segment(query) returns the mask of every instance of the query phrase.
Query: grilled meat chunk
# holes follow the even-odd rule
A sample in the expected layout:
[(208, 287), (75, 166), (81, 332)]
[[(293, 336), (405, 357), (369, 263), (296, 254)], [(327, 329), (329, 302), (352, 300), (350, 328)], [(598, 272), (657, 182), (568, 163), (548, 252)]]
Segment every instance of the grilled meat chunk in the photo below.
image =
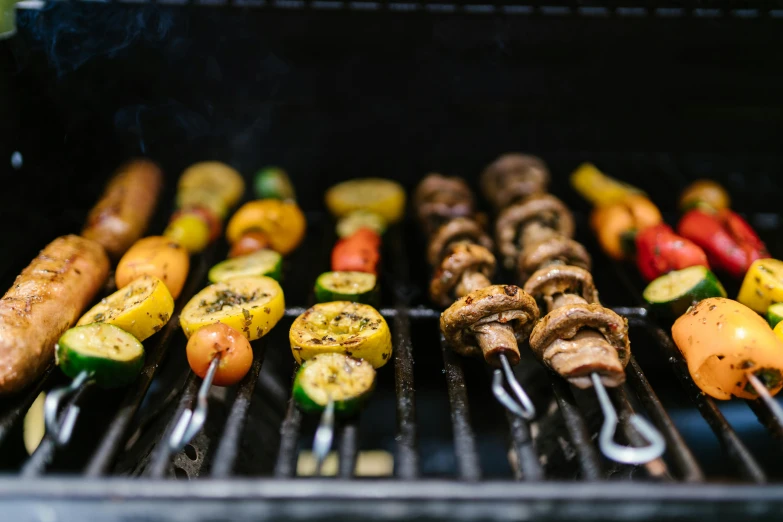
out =
[(109, 261), (102, 247), (94, 241), (73, 235), (68, 235), (56, 239), (47, 246), (16, 279), (12, 287), (0, 300), (0, 395), (17, 392), (35, 380), (52, 360), (56, 342), (62, 334), (76, 322), (83, 310), (92, 300), (108, 276)]

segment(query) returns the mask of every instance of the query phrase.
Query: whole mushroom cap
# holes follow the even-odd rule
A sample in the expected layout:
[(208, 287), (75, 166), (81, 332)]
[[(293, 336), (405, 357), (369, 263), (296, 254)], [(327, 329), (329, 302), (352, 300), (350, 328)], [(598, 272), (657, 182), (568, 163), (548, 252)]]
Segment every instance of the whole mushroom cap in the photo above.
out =
[(572, 239), (561, 236), (555, 236), (525, 248), (519, 255), (517, 266), (521, 280), (526, 281), (536, 271), (547, 263), (555, 261), (562, 262), (563, 264), (582, 268), (589, 271), (591, 267), (591, 257), (583, 245)]
[(551, 298), (556, 295), (565, 293), (576, 294), (590, 304), (599, 304), (598, 294), (594, 285), (592, 275), (586, 270), (580, 267), (563, 265), (545, 267), (533, 273), (524, 286), (525, 291), (538, 301), (545, 300), (551, 307)]
[(461, 280), (466, 271), (478, 272), (490, 279), (495, 269), (495, 258), (491, 251), (480, 245), (465, 243), (458, 243), (449, 248), (448, 254), (444, 257), (434, 275), (430, 285), (430, 298), (440, 306), (449, 306), (453, 300), (451, 292)]
[(535, 156), (516, 153), (509, 153), (501, 156), (485, 168), (480, 179), (481, 188), (484, 195), (496, 209), (503, 209), (514, 201), (538, 193), (546, 192), (550, 178), (549, 171), (544, 161)]
[(447, 248), (452, 242), (464, 239), (482, 246), (486, 249), (491, 251), (493, 248), (493, 243), (491, 239), (480, 225), (475, 220), (463, 217), (459, 217), (451, 220), (440, 227), (433, 235), (428, 248), (428, 258), (429, 264), (434, 266), (438, 265), (447, 254)]

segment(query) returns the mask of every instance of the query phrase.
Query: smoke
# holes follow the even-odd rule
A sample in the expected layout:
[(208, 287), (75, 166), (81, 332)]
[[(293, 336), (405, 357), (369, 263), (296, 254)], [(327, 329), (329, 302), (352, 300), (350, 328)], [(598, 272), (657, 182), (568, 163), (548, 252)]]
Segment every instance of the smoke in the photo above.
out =
[(32, 38), (35, 43), (43, 47), (50, 63), (60, 76), (70, 73), (96, 57), (112, 57), (136, 42), (159, 43), (166, 37), (173, 25), (172, 14), (153, 4), (140, 6), (101, 5), (96, 3), (49, 2), (43, 10), (21, 11), (18, 22), (19, 28)]

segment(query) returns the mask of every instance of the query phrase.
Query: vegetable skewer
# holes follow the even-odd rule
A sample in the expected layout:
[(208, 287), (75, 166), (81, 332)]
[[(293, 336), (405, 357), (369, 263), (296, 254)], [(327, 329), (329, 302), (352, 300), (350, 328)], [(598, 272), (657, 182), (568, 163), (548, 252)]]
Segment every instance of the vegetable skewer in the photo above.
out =
[[(117, 266), (115, 280), (118, 290), (103, 300), (82, 316), (77, 325), (61, 336), (56, 348), (57, 363), (65, 373), (74, 379), (72, 385), (49, 393), (45, 405), (45, 424), (59, 446), (67, 443), (79, 412), (79, 406), (72, 401), (57, 422), (61, 401), (94, 384), (104, 388), (121, 387), (135, 380), (143, 365), (144, 351), (141, 342), (159, 331), (172, 317), (175, 301), (187, 278), (190, 264), (189, 253), (198, 253), (219, 235), (220, 217), (210, 210), (216, 201), (215, 193), (205, 189), (217, 185), (232, 187), (234, 192), (219, 202), (227, 208), (234, 204), (235, 192), (241, 182), (241, 176), (228, 166), (213, 162), (194, 165), (185, 171), (180, 179), (177, 197), (181, 208), (174, 215), (165, 236), (152, 236), (135, 241), (132, 245), (124, 238), (124, 253)], [(160, 187), (159, 173), (146, 163), (131, 165), (145, 175), (133, 177), (125, 170), (118, 182), (113, 181), (107, 190), (107, 198), (115, 185), (121, 185), (117, 192), (143, 193), (145, 189), (157, 192)], [(147, 187), (121, 188), (131, 182), (151, 184)], [(123, 254), (115, 243), (107, 242), (114, 246), (114, 255)], [(143, 209), (146, 214), (152, 212), (147, 201)]]
[[(547, 313), (532, 329), (529, 342), (532, 350), (545, 365), (579, 388), (594, 387), (604, 414), (604, 421), (599, 438), (599, 445), (605, 456), (618, 462), (633, 464), (645, 463), (661, 456), (665, 449), (665, 441), (655, 428), (641, 416), (634, 414), (629, 421), (649, 443), (642, 447), (621, 446), (613, 440), (619, 419), (605, 388), (618, 386), (625, 382), (625, 367), (630, 357), (627, 320), (600, 304), (590, 271), (591, 259), (584, 248), (573, 239), (574, 225), (572, 215), (561, 201), (544, 192), (546, 184), (529, 184), (530, 191), (517, 193), (517, 198), (506, 201), (506, 206), (495, 204), (500, 212), (496, 222), (496, 236), (500, 250), (504, 253), (507, 264), (515, 264), (526, 291), (538, 301)], [(504, 193), (528, 180), (541, 178), (540, 171), (547, 171), (540, 159), (522, 155), (506, 155), (487, 167), (481, 177), (487, 198), (497, 202), (497, 193)], [(627, 190), (622, 186), (615, 186), (614, 191)], [(503, 180), (493, 183), (485, 180)], [(533, 172), (530, 165), (537, 165)]]
[[(491, 389), (497, 400), (514, 415), (527, 420), (535, 416), (534, 405), (513, 374), (512, 367), (519, 362), (518, 342), (525, 340), (539, 314), (535, 301), (519, 287), (512, 285), (492, 285), (490, 278), (495, 268), (495, 258), (491, 251), (492, 242), (475, 218), (473, 195), (463, 180), (431, 173), (421, 181), (416, 190), (415, 201), (418, 217), (425, 232), (429, 234), (428, 261), (436, 269), (430, 285), (430, 297), (436, 304), (448, 308), (442, 313), (440, 321), (441, 331), (453, 350), (462, 355), (482, 356), (489, 365), (495, 367)], [(485, 179), (487, 185), (494, 186), (503, 180)], [(506, 391), (504, 380), (508, 383), (514, 397)], [(515, 190), (526, 190), (527, 184), (516, 186)]]

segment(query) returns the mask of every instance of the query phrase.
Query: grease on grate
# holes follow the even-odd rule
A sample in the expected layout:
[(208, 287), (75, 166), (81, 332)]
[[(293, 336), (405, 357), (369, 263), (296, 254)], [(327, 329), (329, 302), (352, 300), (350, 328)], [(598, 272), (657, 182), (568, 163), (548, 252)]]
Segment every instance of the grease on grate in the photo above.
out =
[[(393, 473), (393, 457), (391, 453), (379, 450), (359, 451), (354, 475), (358, 477), (390, 477)], [(299, 453), (297, 464), (297, 476), (305, 477), (314, 475), (316, 466), (316, 460), (312, 452), (308, 450)], [(322, 476), (336, 476), (338, 469), (338, 463), (337, 452), (330, 452), (323, 465), (322, 472)]]

